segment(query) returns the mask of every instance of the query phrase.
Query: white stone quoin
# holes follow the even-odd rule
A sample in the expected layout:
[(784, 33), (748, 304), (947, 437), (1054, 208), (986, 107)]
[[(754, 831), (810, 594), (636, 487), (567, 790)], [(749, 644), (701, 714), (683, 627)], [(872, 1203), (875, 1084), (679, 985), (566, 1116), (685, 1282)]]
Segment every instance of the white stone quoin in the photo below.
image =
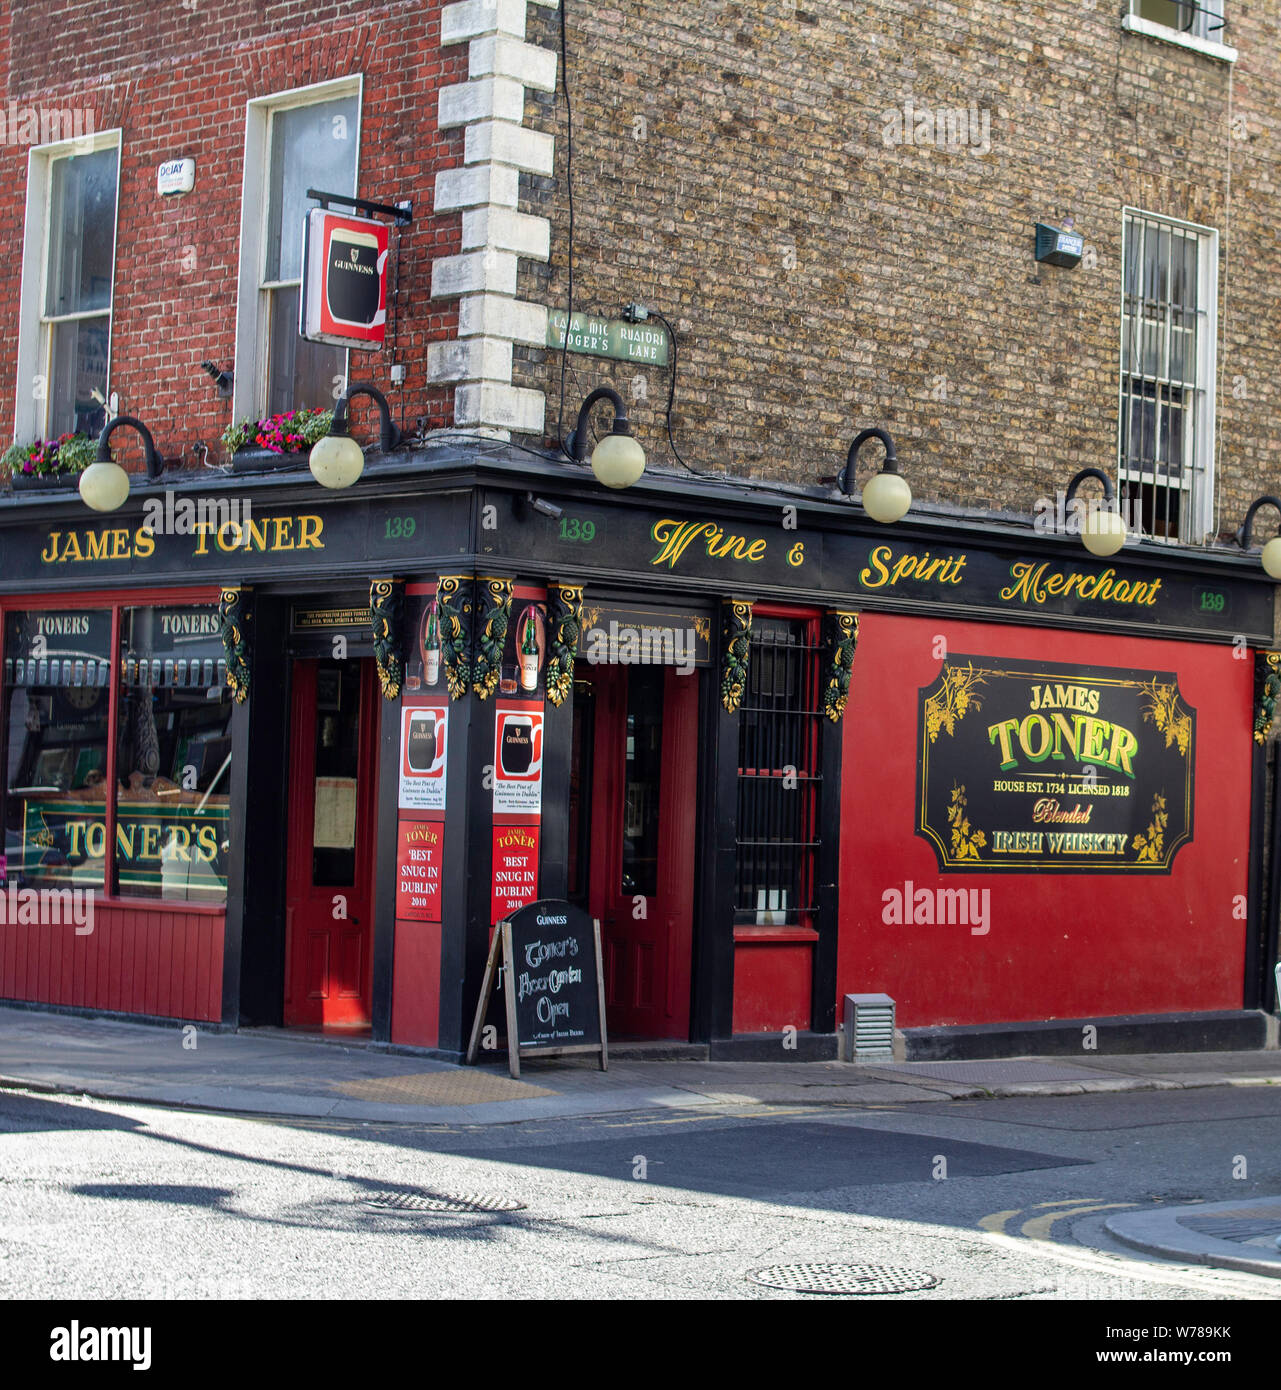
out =
[(525, 41), (528, 2), (554, 9), (559, 0), (466, 0), (442, 8), (441, 45), (469, 42), (469, 80), (439, 91), (438, 127), (464, 130), (463, 167), (439, 172), (435, 186), (435, 213), (462, 213), (462, 254), (435, 260), (432, 273), (432, 298), (459, 300), (458, 339), (432, 344), (428, 351), (428, 379), (435, 383), (455, 383), (455, 426), (505, 439), (514, 432), (542, 434), (546, 402), (542, 392), (512, 386), (512, 344), (543, 345), (546, 340), (548, 308), (516, 299), (517, 259), (548, 260), (550, 244), (550, 220), (519, 212), (519, 173), (552, 174), (554, 138), (522, 127), (526, 89), (555, 91), (558, 54)]

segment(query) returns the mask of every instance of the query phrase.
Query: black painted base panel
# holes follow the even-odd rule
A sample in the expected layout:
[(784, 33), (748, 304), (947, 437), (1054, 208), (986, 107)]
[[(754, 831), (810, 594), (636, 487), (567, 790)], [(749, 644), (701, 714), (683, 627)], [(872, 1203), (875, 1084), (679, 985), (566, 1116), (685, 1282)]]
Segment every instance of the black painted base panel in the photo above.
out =
[(712, 1040), (709, 1046), (709, 1061), (792, 1062), (835, 1061), (838, 1057), (838, 1039), (836, 1034), (797, 1033), (794, 1038), (795, 1047), (785, 1046), (784, 1034), (776, 1032), (762, 1034), (741, 1034), (729, 1039)]
[[(1079, 1056), (1147, 1053), (1256, 1050), (1266, 1047), (1267, 1016), (1260, 1011), (1217, 1011), (941, 1027), (903, 1029), (907, 1061), (972, 1060), (1036, 1056)], [(1094, 1049), (1087, 1047), (1087, 1027), (1096, 1029)]]

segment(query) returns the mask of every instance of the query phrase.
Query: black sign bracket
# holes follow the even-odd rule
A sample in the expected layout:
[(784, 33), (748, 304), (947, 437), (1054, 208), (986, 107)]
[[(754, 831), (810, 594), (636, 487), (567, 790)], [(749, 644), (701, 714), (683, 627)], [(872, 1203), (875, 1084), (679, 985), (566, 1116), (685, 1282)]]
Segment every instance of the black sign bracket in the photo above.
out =
[(409, 225), (412, 220), (412, 204), (406, 199), (403, 204), (388, 205), (359, 198), (353, 195), (342, 195), (323, 192), (313, 189), (307, 189), (306, 196), (310, 199), (317, 200), (326, 211), (333, 202), (373, 215), (385, 216), (394, 220), (397, 226)]

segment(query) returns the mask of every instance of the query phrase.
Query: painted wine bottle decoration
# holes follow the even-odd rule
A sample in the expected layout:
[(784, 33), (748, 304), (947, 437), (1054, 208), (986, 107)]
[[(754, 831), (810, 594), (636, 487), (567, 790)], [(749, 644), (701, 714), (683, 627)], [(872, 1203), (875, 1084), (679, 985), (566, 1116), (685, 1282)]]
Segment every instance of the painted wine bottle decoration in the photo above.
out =
[(537, 637), (537, 612), (531, 604), (525, 610), (522, 616), (523, 629), (519, 650), (519, 678), (522, 691), (533, 692), (537, 689), (539, 669), (539, 653)]
[(438, 683), (440, 671), (441, 653), (439, 614), (438, 604), (434, 599), (427, 608), (424, 618), (420, 643), (423, 661), (423, 679), (425, 687), (433, 687)]

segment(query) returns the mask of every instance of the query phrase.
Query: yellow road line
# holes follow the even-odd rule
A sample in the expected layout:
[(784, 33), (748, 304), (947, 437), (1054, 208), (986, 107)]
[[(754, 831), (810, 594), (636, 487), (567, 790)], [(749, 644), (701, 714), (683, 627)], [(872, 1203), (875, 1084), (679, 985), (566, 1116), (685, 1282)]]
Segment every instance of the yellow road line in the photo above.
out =
[(1111, 1209), (1136, 1207), (1137, 1203), (1099, 1203), (1068, 1210), (1055, 1212), (1031, 1219), (1022, 1225), (1021, 1234), (1027, 1239), (1049, 1239), (1053, 1225), (1061, 1220), (1079, 1217), (1095, 1212)]

